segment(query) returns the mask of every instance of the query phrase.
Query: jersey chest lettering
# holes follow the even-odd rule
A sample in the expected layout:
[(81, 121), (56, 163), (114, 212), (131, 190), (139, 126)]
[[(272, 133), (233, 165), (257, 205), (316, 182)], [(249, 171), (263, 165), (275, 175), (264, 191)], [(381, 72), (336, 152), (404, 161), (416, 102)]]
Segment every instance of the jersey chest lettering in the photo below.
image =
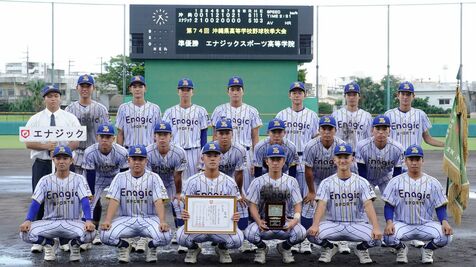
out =
[(139, 123), (141, 124), (152, 123), (152, 118), (147, 116), (146, 117), (136, 116), (137, 117), (126, 116), (126, 123)]
[(98, 117), (82, 116), (84, 117), (80, 117), (79, 120), (82, 126), (83, 125), (91, 123), (94, 123), (99, 124), (100, 120), (100, 118)]
[(375, 159), (369, 158), (368, 160), (368, 164), (372, 167), (383, 167), (395, 165), (395, 161), (393, 160), (389, 160)]
[(46, 195), (46, 199), (51, 200), (59, 199), (61, 199), (59, 198), (68, 200), (74, 197), (78, 197), (78, 192), (73, 189), (70, 190), (72, 191), (62, 191), (58, 192), (52, 191), (47, 191)]
[(172, 172), (173, 171), (173, 167), (165, 166), (167, 165), (161, 165), (153, 164), (151, 165), (153, 172), (160, 174), (168, 174)]
[(427, 194), (426, 191), (420, 192), (410, 192), (406, 191), (403, 189), (399, 189), (399, 197), (405, 200), (416, 200), (421, 201), (426, 199), (430, 200), (431, 196), (428, 192)]
[(392, 122), (391, 124), (391, 128), (392, 130), (407, 129), (407, 130), (420, 129), (420, 124), (415, 122), (411, 123), (412, 122), (407, 123), (403, 122), (404, 123), (398, 123)]
[(299, 122), (295, 122), (285, 121), (285, 123), (286, 129), (290, 128), (294, 128), (294, 130), (301, 130), (299, 131), (306, 129), (310, 129), (311, 127), (311, 125), (306, 123)]
[(354, 122), (350, 121), (348, 122), (342, 121), (338, 121), (338, 128), (350, 128), (356, 130), (362, 130), (364, 129), (364, 125), (359, 124), (358, 122)]
[(331, 191), (330, 194), (330, 199), (333, 200), (339, 200), (352, 201), (355, 199), (360, 199), (360, 194), (361, 193), (353, 191), (355, 192), (343, 193), (337, 193), (333, 191)]
[(141, 199), (152, 196), (152, 190), (148, 190), (147, 188), (143, 190), (130, 190), (125, 188), (121, 188), (120, 193), (121, 193), (121, 197), (137, 197)]
[(198, 125), (199, 123), (200, 122), (196, 119), (182, 119), (172, 118), (171, 122), (173, 126), (185, 125), (187, 126)]

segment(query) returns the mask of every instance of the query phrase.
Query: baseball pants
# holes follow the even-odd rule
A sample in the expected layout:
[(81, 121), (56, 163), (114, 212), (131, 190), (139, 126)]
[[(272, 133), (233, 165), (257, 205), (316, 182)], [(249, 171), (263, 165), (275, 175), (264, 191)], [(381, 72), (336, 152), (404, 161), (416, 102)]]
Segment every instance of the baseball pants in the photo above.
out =
[(436, 246), (441, 247), (445, 246), (452, 241), (452, 237), (448, 236), (443, 233), (441, 224), (437, 222), (432, 221), (424, 224), (418, 225), (412, 225), (401, 222), (394, 222), (395, 230), (395, 234), (388, 236), (384, 236), (384, 240), (387, 245), (391, 247), (396, 246), (402, 241), (420, 240), (421, 241), (432, 241)]
[(380, 245), (382, 241), (372, 239), (372, 231), (373, 227), (369, 224), (364, 222), (354, 222), (350, 223), (344, 222), (340, 222), (324, 221), (319, 224), (319, 232), (317, 236), (313, 236), (309, 235), (308, 238), (309, 241), (320, 246), (324, 240), (335, 241), (363, 242), (368, 242), (369, 247), (372, 247)]
[(30, 231), (27, 233), (21, 231), (20, 236), (26, 243), (36, 243), (40, 236), (46, 238), (50, 239), (57, 238), (63, 238), (69, 240), (76, 239), (82, 243), (91, 243), (97, 233), (95, 231), (89, 232), (85, 230), (85, 223), (80, 220), (41, 220), (32, 222)]
[(286, 240), (290, 245), (294, 245), (302, 242), (306, 237), (306, 229), (300, 224), (298, 224), (288, 231), (280, 230), (276, 230), (260, 231), (258, 224), (254, 222), (249, 225), (245, 231), (245, 237), (250, 243), (257, 244), (264, 240), (273, 240), (271, 239)]
[(184, 246), (188, 248), (192, 248), (196, 244), (205, 242), (209, 241), (214, 242), (218, 244), (224, 244), (227, 249), (233, 249), (241, 247), (244, 237), (242, 231), (238, 229), (237, 230), (236, 234), (189, 234), (185, 233), (185, 229), (183, 225), (177, 231), (177, 241), (179, 245)]

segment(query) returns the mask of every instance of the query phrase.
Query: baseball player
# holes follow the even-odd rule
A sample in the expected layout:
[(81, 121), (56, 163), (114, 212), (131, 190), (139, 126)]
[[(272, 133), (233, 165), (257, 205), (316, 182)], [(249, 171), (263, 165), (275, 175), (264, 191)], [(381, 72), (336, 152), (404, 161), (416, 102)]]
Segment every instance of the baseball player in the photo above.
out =
[[(323, 180), (318, 188), (317, 195), (318, 205), (312, 226), (308, 230), (308, 239), (312, 242), (322, 247), (321, 255), (318, 261), (328, 263), (339, 249), (329, 241), (347, 241), (360, 242), (356, 247), (354, 252), (358, 257), (361, 264), (373, 263), (369, 255), (368, 248), (380, 245), (382, 236), (373, 204), (375, 197), (375, 193), (367, 180), (351, 172), (351, 168), (353, 160), (353, 155), (352, 147), (348, 144), (340, 144), (335, 147), (334, 152), (334, 162), (337, 166), (337, 173)], [(364, 214), (364, 210), (370, 222), (367, 222)], [(326, 212), (327, 214), (326, 219), (322, 220)]]
[(344, 94), (346, 102), (346, 106), (332, 113), (332, 116), (337, 120), (337, 136), (347, 143), (351, 144), (354, 149), (358, 141), (371, 137), (371, 130), (372, 116), (366, 111), (359, 108), (360, 92), (360, 87), (357, 83), (353, 82), (344, 86)]
[[(166, 222), (165, 212), (163, 200), (168, 199), (167, 193), (160, 177), (156, 174), (146, 169), (147, 161), (147, 151), (145, 146), (141, 145), (129, 147), (129, 156), (128, 161), (130, 170), (117, 174), (111, 183), (106, 197), (110, 199), (106, 217), (101, 226), (100, 240), (105, 244), (118, 247), (119, 251), (118, 261), (122, 263), (127, 263), (130, 259), (131, 244), (124, 239), (138, 236), (150, 238), (146, 250), (146, 262), (153, 262), (157, 261), (157, 253), (156, 248), (159, 246), (164, 246), (170, 243), (171, 237), (169, 226)], [(113, 220), (118, 208), (120, 214)]]
[(161, 111), (159, 106), (151, 102), (145, 100), (146, 84), (144, 77), (139, 75), (132, 77), (128, 87), (133, 96), (133, 100), (126, 103), (121, 104), (118, 110), (116, 120), (116, 127), (118, 130), (117, 143), (125, 147), (126, 149), (133, 145), (140, 145), (138, 144), (148, 145), (154, 143), (153, 137), (155, 125), (161, 121)]
[[(407, 255), (408, 249), (402, 241), (406, 241), (414, 239), (428, 241), (421, 249), (421, 263), (433, 263), (433, 251), (450, 243), (452, 239), (453, 230), (448, 222), (446, 209), (447, 199), (440, 183), (437, 179), (422, 172), (422, 168), (424, 161), (423, 157), (424, 155), (422, 148), (417, 145), (411, 145), (405, 151), (405, 162), (408, 168), (408, 171), (390, 180), (381, 198), (385, 201), (384, 213), (386, 221), (384, 240), (387, 245), (397, 249), (397, 256), (396, 261), (399, 263), (408, 263)], [(436, 210), (437, 217), (439, 222), (433, 221), (434, 210)]]
[(296, 169), (299, 162), (299, 158), (295, 146), (292, 142), (285, 138), (285, 129), (286, 129), (284, 121), (275, 118), (268, 123), (268, 133), (269, 137), (259, 142), (256, 146), (254, 152), (254, 157), (253, 161), (254, 167), (254, 176), (258, 177), (267, 172), (266, 157), (267, 153), (267, 149), (272, 145), (277, 144), (281, 145), (284, 149), (286, 155), (285, 162), (283, 166), (283, 172), (286, 173), (288, 172), (291, 177), (296, 177)]
[(166, 110), (162, 120), (170, 122), (173, 132), (172, 143), (183, 148), (185, 150), (188, 167), (184, 172), (184, 180), (197, 173), (199, 169), (200, 148), (207, 142), (207, 131), (209, 124), (208, 114), (205, 108), (202, 107), (191, 102), (194, 91), (194, 86), (193, 81), (187, 78), (183, 78), (178, 81), (178, 94), (180, 99), (180, 103)]
[[(238, 200), (241, 198), (240, 192), (234, 179), (219, 171), (219, 165), (221, 157), (221, 150), (219, 145), (214, 142), (208, 142), (202, 149), (202, 160), (204, 164), (204, 171), (196, 174), (188, 179), (182, 191), (182, 196), (205, 195), (215, 195), (236, 196)], [(221, 263), (231, 263), (232, 259), (229, 253), (228, 249), (238, 248), (242, 245), (243, 239), (243, 234), (241, 230), (237, 229), (235, 234), (186, 234), (182, 225), (177, 232), (178, 244), (188, 247), (188, 251), (184, 260), (185, 263), (196, 263), (201, 250), (199, 243), (210, 241), (217, 243), (215, 249)], [(189, 219), (189, 213), (185, 208), (182, 212), (182, 217), (185, 221)], [(239, 213), (235, 212), (232, 217), (233, 221), (238, 222), (240, 217)]]
[[(85, 74), (78, 78), (76, 89), (79, 96), (79, 100), (74, 102), (67, 106), (65, 110), (75, 115), (82, 126), (86, 126), (87, 134), (87, 141), (80, 141), (78, 148), (74, 151), (73, 164), (75, 168), (75, 172), (79, 174), (83, 174), (82, 164), (84, 156), (84, 150), (96, 142), (96, 133), (100, 124), (109, 123), (109, 117), (107, 108), (103, 105), (93, 100), (92, 99), (92, 95), (95, 89), (95, 83), (94, 79), (91, 75)], [(90, 184), (90, 188), (93, 190), (94, 186)]]
[(401, 174), (402, 173), (403, 155), (404, 148), (399, 143), (388, 137), (390, 130), (390, 121), (388, 117), (384, 115), (379, 115), (374, 118), (372, 125), (372, 137), (358, 142), (355, 153), (356, 160), (358, 167), (358, 172), (360, 176), (367, 179), (372, 186), (378, 186), (381, 195), (385, 190), (385, 188), (391, 178)]
[[(245, 196), (249, 202), (251, 215), (254, 220), (245, 231), (245, 235), (246, 239), (257, 246), (254, 262), (262, 264), (266, 264), (266, 255), (268, 251), (268, 247), (262, 240), (280, 239), (278, 240), (285, 240), (277, 245), (277, 250), (282, 256), (283, 263), (291, 263), (295, 261), (291, 251), (292, 246), (299, 243), (305, 239), (306, 235), (306, 230), (300, 223), (302, 197), (296, 179), (284, 173), (283, 170), (286, 159), (286, 152), (284, 147), (277, 144), (269, 146), (266, 150), (266, 160), (269, 170), (267, 173), (253, 180)], [(283, 196), (281, 200), (285, 202), (286, 208), (285, 210), (287, 219), (283, 230), (270, 230), (267, 225), (265, 219), (265, 202), (269, 201), (279, 196)]]
[[(291, 101), (291, 106), (279, 112), (275, 117), (285, 122), (286, 129), (285, 130), (285, 137), (295, 144), (300, 161), (302, 162), (302, 158), (305, 146), (309, 141), (317, 135), (319, 120), (317, 114), (303, 105), (304, 98), (306, 97), (306, 93), (304, 85), (302, 82), (294, 82), (290, 84), (288, 96)], [(306, 192), (306, 182), (304, 176), (305, 167), (302, 163), (297, 166), (297, 172), (296, 177), (303, 196)], [(305, 239), (301, 244), (296, 245), (294, 248), (301, 253), (311, 253), (310, 243)]]
[[(187, 167), (187, 163), (185, 151), (180, 147), (171, 143), (172, 135), (172, 130), (171, 125), (167, 122), (163, 121), (155, 126), (155, 139), (156, 143), (152, 144), (147, 147), (147, 156), (148, 160), (147, 164), (147, 168), (160, 176), (167, 191), (168, 198), (171, 200), (170, 205), (172, 209), (176, 229), (185, 224), (181, 217), (181, 212), (179, 204), (181, 200), (182, 184), (182, 173)], [(187, 252), (187, 248), (179, 245), (178, 252), (183, 253)], [(172, 238), (172, 243), (177, 243), (176, 237)]]
[[(56, 249), (59, 243), (53, 238), (62, 238), (70, 240), (70, 261), (80, 261), (80, 245), (85, 242), (91, 242), (95, 234), (95, 227), (91, 220), (91, 210), (89, 200), (92, 196), (87, 184), (86, 179), (82, 176), (72, 172), (69, 169), (73, 161), (71, 148), (64, 146), (57, 146), (53, 152), (53, 161), (57, 172), (42, 177), (35, 188), (29, 210), (25, 220), (20, 226), (20, 236), (24, 241), (29, 243), (40, 244), (44, 246), (44, 260), (48, 261), (52, 261), (56, 260)], [(45, 203), (45, 211), (42, 220), (33, 221), (38, 212), (41, 203)], [(81, 220), (81, 211), (83, 212), (85, 221)]]

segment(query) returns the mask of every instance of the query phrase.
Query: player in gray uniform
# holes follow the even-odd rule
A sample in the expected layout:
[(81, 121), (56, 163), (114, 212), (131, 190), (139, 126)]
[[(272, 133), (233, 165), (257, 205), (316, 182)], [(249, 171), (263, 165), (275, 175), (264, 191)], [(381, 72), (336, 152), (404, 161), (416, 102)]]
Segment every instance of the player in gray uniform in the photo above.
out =
[[(155, 144), (152, 144), (147, 147), (147, 158), (148, 156), (147, 168), (160, 176), (167, 191), (168, 198), (171, 200), (170, 205), (174, 219), (176, 229), (184, 225), (184, 221), (181, 218), (181, 211), (180, 206), (182, 187), (182, 173), (187, 167), (187, 162), (185, 152), (181, 147), (171, 144), (172, 134), (172, 130), (171, 125), (167, 122), (163, 121), (155, 126)], [(187, 248), (179, 245), (178, 252), (181, 253), (185, 253)], [(172, 239), (172, 243), (177, 243), (175, 235)]]
[[(156, 174), (146, 169), (147, 161), (147, 151), (145, 146), (141, 145), (129, 147), (129, 156), (128, 160), (130, 170), (117, 174), (113, 180), (110, 186), (106, 197), (110, 200), (108, 205), (106, 217), (101, 225), (101, 240), (104, 244), (119, 247), (119, 262), (126, 263), (130, 260), (129, 256), (132, 246), (125, 238), (129, 238), (139, 236), (152, 239), (147, 243), (146, 254), (146, 262), (153, 262), (157, 261), (157, 247), (169, 244), (171, 240), (171, 234), (166, 219), (163, 200), (168, 199), (167, 193), (160, 177)], [(118, 217), (113, 219), (119, 209)]]
[(285, 137), (285, 129), (286, 129), (284, 121), (275, 118), (268, 123), (268, 137), (258, 143), (255, 148), (254, 153), (253, 166), (254, 164), (254, 176), (258, 177), (267, 172), (266, 157), (267, 153), (267, 149), (272, 145), (277, 144), (281, 145), (284, 149), (286, 155), (285, 159), (285, 163), (283, 167), (283, 172), (288, 174), (293, 177), (296, 178), (297, 165), (299, 164), (299, 157), (297, 153), (295, 145)]
[[(96, 133), (100, 124), (109, 123), (109, 117), (107, 108), (103, 105), (93, 100), (92, 99), (92, 95), (95, 89), (95, 83), (94, 79), (91, 75), (85, 74), (78, 78), (76, 89), (79, 96), (79, 100), (72, 103), (65, 108), (65, 110), (75, 115), (82, 126), (86, 126), (87, 134), (87, 140), (80, 142), (78, 147), (74, 152), (74, 162), (75, 172), (79, 174), (83, 174), (82, 166), (84, 155), (84, 150), (88, 147), (96, 143)], [(90, 184), (92, 190), (94, 186)]]
[[(297, 181), (292, 177), (284, 173), (283, 170), (285, 164), (286, 152), (284, 147), (276, 144), (270, 146), (266, 150), (266, 160), (269, 170), (269, 172), (253, 180), (246, 194), (246, 197), (250, 204), (250, 212), (255, 222), (249, 225), (245, 232), (246, 239), (257, 246), (254, 262), (262, 264), (266, 264), (266, 255), (268, 251), (268, 247), (262, 240), (280, 239), (278, 240), (285, 240), (277, 245), (277, 250), (282, 256), (283, 263), (291, 263), (295, 261), (291, 251), (292, 246), (301, 242), (306, 238), (306, 230), (300, 223), (302, 198)], [(267, 225), (265, 219), (265, 204), (271, 201), (275, 201), (280, 196), (284, 196), (279, 200), (285, 202), (286, 222), (283, 230), (270, 230)]]
[[(182, 191), (182, 196), (207, 195), (237, 196), (238, 201), (241, 197), (238, 187), (234, 179), (219, 171), (219, 164), (221, 157), (221, 150), (219, 145), (214, 142), (208, 142), (202, 149), (202, 160), (204, 164), (204, 171), (196, 174), (188, 179)], [(177, 232), (178, 244), (188, 247), (188, 251), (184, 260), (187, 263), (196, 263), (201, 250), (199, 243), (210, 241), (217, 243), (215, 250), (219, 258), (219, 263), (231, 263), (232, 259), (229, 253), (228, 249), (238, 248), (242, 245), (243, 239), (243, 234), (241, 230), (237, 229), (235, 234), (186, 234), (183, 225)], [(190, 217), (188, 211), (184, 209), (182, 212), (182, 218), (187, 221)], [(232, 217), (233, 221), (238, 222), (240, 217), (239, 213), (235, 212)]]
[[(369, 255), (368, 248), (380, 245), (382, 236), (373, 204), (375, 197), (375, 193), (367, 180), (351, 172), (351, 167), (353, 160), (353, 155), (352, 147), (348, 144), (340, 144), (335, 147), (334, 152), (334, 162), (337, 166), (337, 173), (323, 180), (319, 186), (317, 193), (318, 205), (311, 228), (308, 231), (308, 239), (312, 242), (322, 247), (321, 255), (318, 261), (328, 263), (339, 249), (329, 241), (347, 241), (360, 242), (354, 250), (361, 264), (373, 263)], [(327, 214), (326, 219), (322, 220), (326, 212)]]
[[(397, 256), (396, 261), (399, 263), (408, 263), (407, 255), (408, 249), (402, 241), (406, 241), (414, 239), (428, 241), (421, 249), (421, 263), (433, 263), (433, 251), (450, 243), (452, 239), (453, 230), (448, 222), (446, 209), (447, 199), (440, 183), (437, 179), (422, 172), (422, 167), (424, 162), (423, 155), (424, 157), (423, 149), (417, 145), (411, 145), (405, 151), (405, 162), (408, 168), (408, 171), (390, 180), (383, 194), (382, 198), (386, 203), (384, 209), (386, 223), (384, 239), (387, 245), (397, 249)], [(433, 221), (434, 210), (436, 210), (437, 217), (439, 222)]]
[(355, 150), (355, 156), (358, 167), (358, 172), (360, 176), (366, 178), (373, 187), (378, 186), (381, 195), (384, 191), (386, 186), (392, 177), (402, 174), (403, 154), (404, 149), (399, 143), (388, 137), (390, 130), (390, 121), (388, 117), (383, 115), (379, 115), (374, 118), (372, 125), (372, 137), (359, 142)]
[(154, 129), (155, 125), (161, 121), (161, 111), (159, 106), (151, 102), (145, 100), (146, 84), (145, 80), (143, 76), (138, 75), (131, 78), (129, 85), (129, 91), (131, 92), (133, 97), (132, 101), (121, 104), (118, 110), (116, 120), (116, 127), (118, 130), (117, 143), (125, 147), (126, 149), (133, 145), (137, 145), (141, 144), (146, 146), (153, 143)]
[(187, 78), (184, 78), (178, 81), (178, 94), (180, 98), (180, 103), (166, 110), (164, 114), (163, 119), (171, 124), (173, 132), (172, 143), (185, 149), (188, 167), (183, 173), (183, 179), (185, 180), (199, 171), (200, 148), (207, 142), (207, 131), (209, 124), (208, 114), (205, 108), (196, 104), (192, 104), (191, 100), (194, 93), (194, 86), (193, 81)]
[[(82, 176), (72, 172), (69, 169), (73, 162), (71, 149), (66, 146), (57, 146), (53, 152), (53, 159), (55, 166), (56, 172), (42, 177), (38, 183), (34, 191), (31, 204), (25, 220), (20, 226), (20, 236), (24, 241), (29, 243), (40, 244), (44, 246), (44, 260), (48, 261), (52, 261), (56, 260), (56, 249), (59, 243), (53, 238), (61, 238), (68, 239), (71, 247), (69, 261), (80, 261), (80, 244), (93, 241), (95, 233), (95, 227), (91, 220), (91, 210), (88, 198), (92, 196), (87, 184), (86, 179)], [(39, 210), (40, 204), (45, 202), (45, 211), (42, 219), (32, 222)], [(83, 212), (85, 221), (82, 221), (81, 212)]]

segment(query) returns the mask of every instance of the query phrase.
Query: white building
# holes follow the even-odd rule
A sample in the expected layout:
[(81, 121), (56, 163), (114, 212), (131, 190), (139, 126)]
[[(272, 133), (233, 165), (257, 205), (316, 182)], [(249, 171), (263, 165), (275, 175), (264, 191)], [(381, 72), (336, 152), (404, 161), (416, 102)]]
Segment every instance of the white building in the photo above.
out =
[[(445, 109), (450, 109), (452, 108), (456, 90), (456, 82), (448, 83), (450, 82), (440, 82), (422, 81), (413, 82), (415, 90), (415, 95), (416, 97), (425, 99), (427, 96), (429, 99), (428, 104)], [(467, 85), (463, 85), (463, 92), (468, 90)]]

